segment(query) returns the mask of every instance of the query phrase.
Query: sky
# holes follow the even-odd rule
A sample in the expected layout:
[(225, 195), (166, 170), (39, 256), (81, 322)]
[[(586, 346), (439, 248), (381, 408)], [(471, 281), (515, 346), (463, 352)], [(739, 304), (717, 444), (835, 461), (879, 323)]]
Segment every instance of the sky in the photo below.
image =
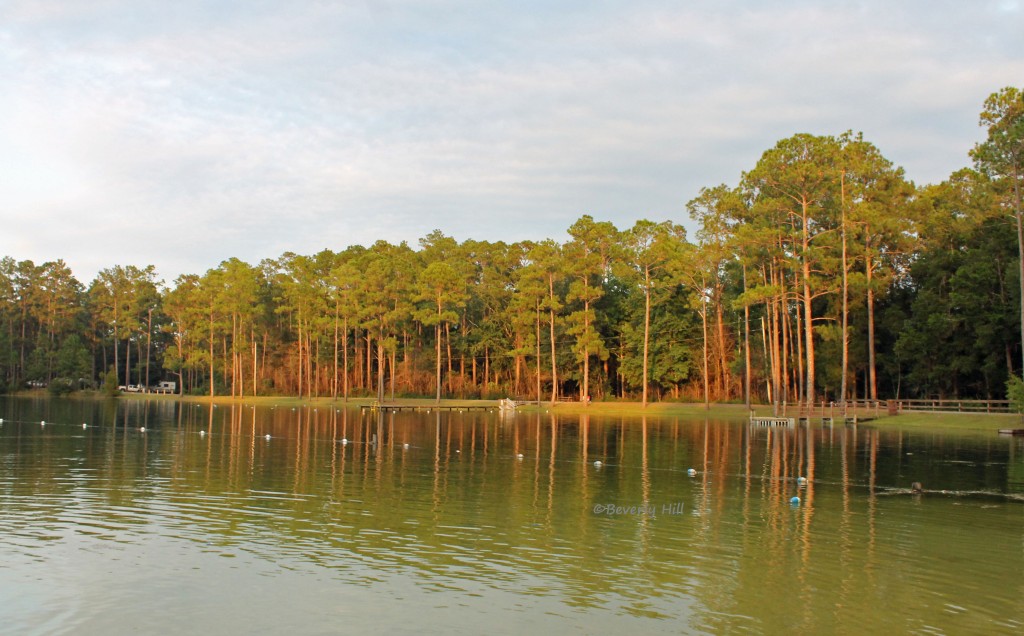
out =
[(153, 265), (167, 285), (182, 273), (202, 273), (233, 256), (249, 262), (385, 240), (413, 244), (436, 228), (458, 240), (567, 239), (566, 229), (584, 213), (626, 229), (640, 218), (689, 224), (685, 206), (704, 187), (736, 183), (775, 142), (797, 133), (829, 135), (858, 131), (917, 184), (937, 183), (971, 162), (967, 151), (985, 136), (977, 122), (985, 97), (1005, 86), (1024, 86), (1024, 0), (743, 1), (489, 0), (274, 1), (254, 0), (0, 0), (0, 255), (40, 263), (62, 258), (86, 286), (99, 270), (116, 265)]

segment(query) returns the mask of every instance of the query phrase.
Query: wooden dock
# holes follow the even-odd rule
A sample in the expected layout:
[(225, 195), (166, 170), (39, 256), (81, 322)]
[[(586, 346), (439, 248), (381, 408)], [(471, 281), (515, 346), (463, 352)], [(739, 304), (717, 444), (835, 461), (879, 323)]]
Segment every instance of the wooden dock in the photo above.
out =
[(820, 423), (822, 425), (832, 425), (839, 423), (856, 425), (859, 423), (868, 421), (874, 418), (869, 417), (860, 417), (855, 414), (851, 415), (834, 417), (830, 416), (818, 416), (802, 414), (792, 417), (750, 416), (749, 421), (751, 425), (758, 426), (782, 426), (795, 427), (797, 423), (804, 424)]
[(783, 426), (794, 427), (796, 424), (796, 418), (788, 417), (778, 417), (750, 416), (750, 424), (757, 426)]
[(439, 405), (420, 405), (398, 404), (371, 404), (369, 405), (360, 405), (360, 411), (400, 412), (401, 411), (420, 412), (443, 411), (452, 412), (489, 411), (497, 410), (498, 406), (461, 406)]

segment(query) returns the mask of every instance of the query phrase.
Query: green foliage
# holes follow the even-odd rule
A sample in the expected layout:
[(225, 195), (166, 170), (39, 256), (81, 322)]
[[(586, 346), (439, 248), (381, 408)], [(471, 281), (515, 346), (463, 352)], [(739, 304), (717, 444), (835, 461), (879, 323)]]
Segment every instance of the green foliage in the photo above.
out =
[[(0, 386), (21, 387), (29, 380), (49, 381), (52, 391), (63, 391), (61, 378), (91, 383), (95, 369), (114, 364), (102, 379), (105, 393), (116, 394), (118, 385), (172, 377), (190, 394), (378, 395), (393, 383), (395, 395), (535, 395), (538, 390), (608, 397), (696, 398), (705, 390), (717, 402), (738, 399), (749, 352), (754, 391), (793, 399), (824, 389), (832, 397), (851, 379), (862, 396), (870, 366), (888, 395), (996, 397), (1020, 365), (1021, 261), (1014, 233), (1019, 218), (1024, 101), (1020, 90), (1007, 88), (988, 98), (980, 120), (988, 135), (971, 153), (976, 168), (957, 171), (944, 183), (917, 189), (871, 144), (852, 131), (836, 136), (798, 134), (779, 141), (735, 184), (705, 188), (685, 206), (696, 227), (693, 244), (675, 223), (640, 220), (625, 232), (585, 214), (568, 228), (568, 241), (460, 242), (435, 230), (420, 240), (418, 249), (385, 241), (305, 256), (289, 253), (251, 265), (232, 257), (204, 274), (185, 274), (164, 290), (153, 267), (115, 266), (102, 270), (85, 290), (63, 262), (0, 261)], [(752, 351), (744, 351), (744, 327), (748, 317)]]
[(120, 395), (120, 392), (118, 388), (118, 376), (116, 370), (112, 367), (104, 375), (102, 389), (103, 394), (109, 397), (116, 397)]
[(1007, 396), (1011, 403), (1013, 410), (1018, 413), (1024, 413), (1024, 379), (1015, 374), (1011, 374), (1006, 382)]
[(62, 396), (70, 393), (78, 388), (76, 381), (68, 378), (55, 378), (49, 382), (47, 389), (49, 394), (55, 396)]

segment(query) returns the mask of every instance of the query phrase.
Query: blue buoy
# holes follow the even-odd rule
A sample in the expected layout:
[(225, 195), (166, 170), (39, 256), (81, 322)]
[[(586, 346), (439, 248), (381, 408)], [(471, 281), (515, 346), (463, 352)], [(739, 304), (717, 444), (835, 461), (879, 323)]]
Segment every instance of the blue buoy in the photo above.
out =
[(795, 505), (799, 505), (801, 502), (800, 498), (797, 496), (795, 496), (790, 499), (790, 503), (795, 506)]
[(697, 471), (695, 469), (691, 468), (687, 470), (687, 472), (688, 476), (693, 477), (697, 475)]

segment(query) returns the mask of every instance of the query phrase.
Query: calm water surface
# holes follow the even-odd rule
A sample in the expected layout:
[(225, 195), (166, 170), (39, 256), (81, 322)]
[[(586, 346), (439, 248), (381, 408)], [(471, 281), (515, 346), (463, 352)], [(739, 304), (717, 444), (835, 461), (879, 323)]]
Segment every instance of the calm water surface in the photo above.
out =
[[(658, 418), (619, 419), (542, 414), (424, 413), (361, 417), (359, 410), (201, 405), (171, 402), (0, 399), (0, 634), (212, 633), (325, 634), (376, 631), (383, 633), (820, 633), (825, 632), (1018, 633), (1024, 630), (1024, 440), (987, 435), (955, 436), (846, 427), (781, 430), (727, 423)], [(912, 496), (905, 488), (919, 480), (929, 492)]]

